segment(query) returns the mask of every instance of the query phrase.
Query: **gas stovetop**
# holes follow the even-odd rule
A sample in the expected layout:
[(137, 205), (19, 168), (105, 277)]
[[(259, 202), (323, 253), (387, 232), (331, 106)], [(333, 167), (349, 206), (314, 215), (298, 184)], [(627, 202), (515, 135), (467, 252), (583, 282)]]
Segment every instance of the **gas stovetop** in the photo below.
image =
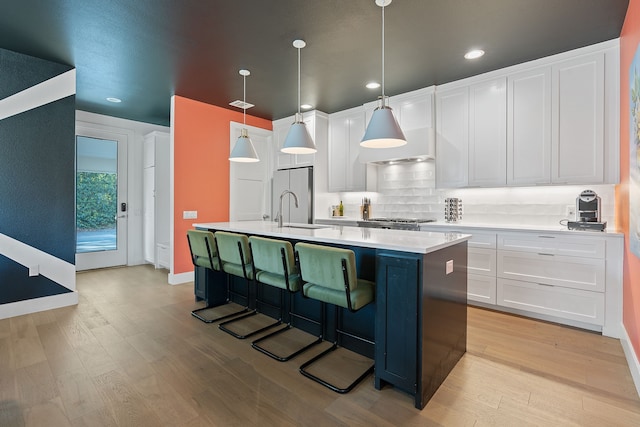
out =
[(420, 223), (427, 223), (436, 221), (433, 219), (405, 218), (370, 218), (369, 220), (363, 221), (358, 221), (358, 225), (361, 227), (380, 228), (414, 230), (420, 230)]

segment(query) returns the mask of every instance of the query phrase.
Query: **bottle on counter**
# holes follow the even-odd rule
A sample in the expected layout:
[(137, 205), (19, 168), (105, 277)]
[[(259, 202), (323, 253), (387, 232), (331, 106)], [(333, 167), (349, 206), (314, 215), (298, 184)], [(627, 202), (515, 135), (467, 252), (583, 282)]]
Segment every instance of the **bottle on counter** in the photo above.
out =
[(339, 212), (339, 216), (343, 216), (344, 214), (344, 207), (342, 202), (341, 200), (338, 208)]

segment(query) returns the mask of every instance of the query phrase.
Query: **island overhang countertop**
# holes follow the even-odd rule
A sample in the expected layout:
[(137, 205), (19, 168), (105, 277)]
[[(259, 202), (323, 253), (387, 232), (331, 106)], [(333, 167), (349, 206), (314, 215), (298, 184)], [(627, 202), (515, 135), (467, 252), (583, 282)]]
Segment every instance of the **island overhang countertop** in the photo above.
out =
[(336, 226), (309, 224), (286, 224), (280, 228), (275, 222), (265, 221), (237, 221), (230, 222), (194, 223), (194, 227), (200, 229), (235, 232), (246, 234), (333, 244), (425, 254), (433, 252), (470, 239), (472, 235), (453, 232), (429, 232), (365, 228), (345, 226)]

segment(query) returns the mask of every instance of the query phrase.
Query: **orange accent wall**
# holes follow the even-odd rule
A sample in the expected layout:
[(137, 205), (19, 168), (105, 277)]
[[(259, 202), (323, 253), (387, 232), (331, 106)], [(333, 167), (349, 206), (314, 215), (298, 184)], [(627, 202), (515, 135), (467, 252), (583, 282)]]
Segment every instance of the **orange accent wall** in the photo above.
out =
[(621, 89), (620, 104), (620, 167), (621, 182), (616, 188), (616, 224), (625, 234), (623, 298), (623, 323), (634, 349), (637, 358), (640, 358), (640, 260), (629, 250), (629, 166), (630, 140), (629, 131), (630, 121), (629, 70), (640, 41), (640, 0), (630, 0), (624, 24), (622, 29), (620, 43), (620, 83)]
[[(173, 274), (178, 274), (193, 271), (185, 232), (192, 227), (193, 222), (212, 222), (229, 221), (229, 187), (230, 121), (243, 122), (243, 115), (241, 111), (234, 111), (175, 95), (173, 124), (174, 140), (174, 240)], [(272, 130), (272, 121), (246, 115), (247, 125)], [(198, 210), (198, 220), (182, 219), (185, 210)]]

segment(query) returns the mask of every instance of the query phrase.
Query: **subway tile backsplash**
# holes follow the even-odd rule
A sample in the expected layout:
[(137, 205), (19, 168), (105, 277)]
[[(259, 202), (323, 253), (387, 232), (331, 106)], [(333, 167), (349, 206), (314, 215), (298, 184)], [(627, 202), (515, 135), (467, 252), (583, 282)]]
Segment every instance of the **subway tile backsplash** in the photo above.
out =
[(558, 225), (560, 220), (570, 218), (566, 215), (568, 206), (575, 206), (576, 197), (585, 189), (592, 189), (602, 198), (602, 220), (608, 222), (611, 227), (614, 223), (614, 185), (551, 186), (454, 189), (435, 189), (435, 163), (431, 161), (424, 162), (378, 166), (378, 193), (339, 193), (330, 198), (343, 201), (346, 216), (357, 218), (359, 214), (359, 207), (363, 197), (369, 197), (372, 201), (372, 217), (380, 217), (433, 218), (440, 222), (444, 221), (444, 202), (446, 197), (457, 197), (462, 199), (463, 211), (462, 223), (515, 225), (522, 224), (534, 226), (551, 226)]

